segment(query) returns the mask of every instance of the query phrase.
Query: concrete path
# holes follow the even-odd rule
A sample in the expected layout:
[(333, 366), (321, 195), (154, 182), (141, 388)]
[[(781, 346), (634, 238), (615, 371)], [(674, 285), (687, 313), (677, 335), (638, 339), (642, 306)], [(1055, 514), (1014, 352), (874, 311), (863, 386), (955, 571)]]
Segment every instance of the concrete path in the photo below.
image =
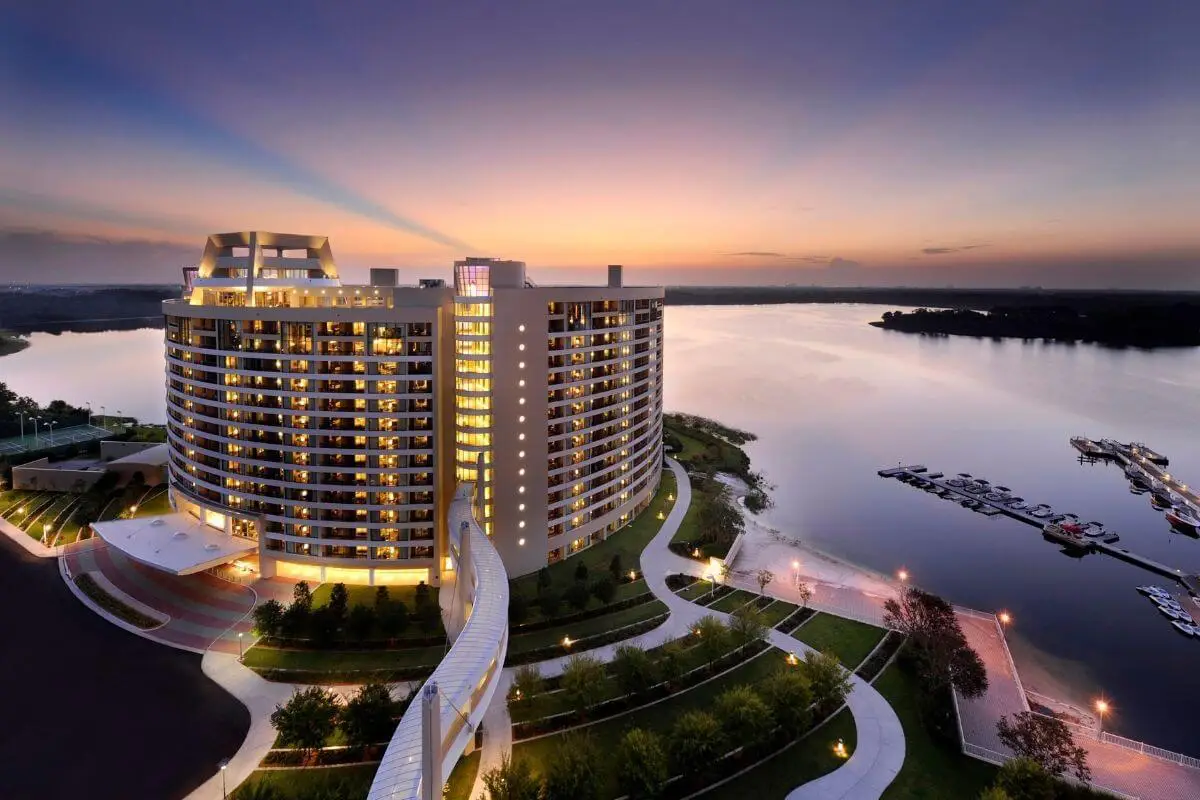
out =
[[(875, 689), (855, 676), (847, 703), (856, 722), (858, 745), (852, 757), (838, 770), (810, 784), (819, 788), (805, 793), (807, 784), (788, 796), (811, 800), (873, 800), (879, 797), (899, 771), (904, 759), (904, 735), (898, 719), (886, 701)], [(727, 615), (694, 604), (678, 596), (666, 586), (666, 576), (676, 573), (701, 575), (703, 567), (696, 562), (676, 555), (667, 549), (691, 503), (691, 485), (685, 470), (677, 461), (667, 459), (677, 481), (677, 500), (659, 532), (642, 553), (641, 568), (650, 590), (669, 607), (670, 615), (662, 625), (638, 637), (585, 652), (605, 661), (610, 660), (619, 645), (633, 643), (646, 648), (686, 635), (700, 618), (711, 614), (728, 620)], [(514, 670), (508, 669), (485, 717), (485, 733), (479, 770), (471, 796), (476, 799), (485, 797), (481, 775), (499, 764), (503, 755), (512, 749), (512, 732), (506, 702), (507, 688)], [(811, 648), (786, 634), (771, 629), (768, 636), (771, 644), (783, 650), (802, 654)], [(559, 675), (569, 656), (538, 663), (542, 675)], [(768, 587), (767, 594), (788, 600), (785, 587)]]

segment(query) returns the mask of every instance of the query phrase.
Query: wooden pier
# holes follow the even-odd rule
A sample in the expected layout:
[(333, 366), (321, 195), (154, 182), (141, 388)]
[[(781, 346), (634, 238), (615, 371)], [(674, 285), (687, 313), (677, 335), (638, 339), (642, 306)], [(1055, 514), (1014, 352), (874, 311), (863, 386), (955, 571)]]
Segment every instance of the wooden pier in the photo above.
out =
[[(1200, 576), (1177, 569), (1116, 546), (1118, 535), (1108, 530), (1091, 537), (1071, 535), (1059, 526), (1064, 523), (1079, 521), (1075, 514), (1057, 512), (1045, 504), (1032, 505), (987, 481), (964, 473), (948, 478), (941, 473), (930, 473), (924, 465), (899, 466), (877, 471), (881, 477), (897, 479), (988, 515), (1002, 514), (1038, 528), (1047, 539), (1078, 553), (1101, 552), (1179, 582), (1192, 596), (1200, 596)], [(1116, 450), (1109, 449), (1108, 458), (1118, 458)]]
[[(1085, 437), (1072, 437), (1071, 444), (1088, 458), (1111, 461), (1125, 467), (1134, 465), (1143, 472), (1151, 481), (1161, 485), (1174, 496), (1173, 500), (1178, 505), (1182, 505), (1195, 515), (1200, 515), (1200, 494), (1171, 474), (1166, 468), (1169, 462), (1167, 458), (1141, 443), (1132, 443), (1126, 444), (1107, 439), (1096, 442)], [(1098, 453), (1085, 452), (1085, 448), (1095, 449)]]

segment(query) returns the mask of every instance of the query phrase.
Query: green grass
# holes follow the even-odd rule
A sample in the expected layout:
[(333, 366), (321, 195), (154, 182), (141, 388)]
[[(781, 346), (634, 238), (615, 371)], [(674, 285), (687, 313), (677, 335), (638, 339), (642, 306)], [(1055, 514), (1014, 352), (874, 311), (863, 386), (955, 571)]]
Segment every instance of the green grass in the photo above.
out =
[(901, 771), (883, 795), (884, 800), (959, 800), (963, 798), (976, 798), (995, 778), (998, 768), (967, 756), (932, 737), (922, 722), (919, 707), (919, 690), (915, 677), (895, 661), (881, 675), (874, 685), (896, 712), (904, 729), (905, 757)]
[(350, 651), (352, 650), (331, 650), (283, 649), (256, 645), (245, 652), (244, 664), (253, 669), (278, 669), (326, 671), (380, 670), (422, 666), (436, 666), (444, 657), (446, 650), (443, 646), (421, 648)]
[[(400, 640), (409, 639), (423, 639), (433, 637), (445, 638), (446, 634), (443, 622), (439, 614), (436, 629), (426, 633), (412, 618), (416, 609), (416, 586), (388, 586), (389, 598), (404, 602), (410, 616), (410, 625), (396, 638)], [(377, 587), (357, 585), (347, 585), (350, 606), (359, 605), (374, 608)], [(313, 589), (313, 607), (318, 608), (327, 604), (334, 585), (330, 583), (323, 583)], [(429, 586), (429, 602), (438, 605), (439, 588)]]
[(139, 517), (160, 515), (167, 514), (172, 512), (169, 502), (168, 494), (166, 490), (155, 489), (149, 498), (140, 502), (135, 516)]
[(478, 772), (481, 756), (481, 750), (476, 750), (470, 754), (460, 758), (449, 777), (443, 796), (446, 800), (470, 800), (470, 794)]
[(245, 780), (231, 796), (235, 800), (243, 796), (242, 792), (252, 785), (263, 784), (272, 786), (279, 794), (281, 800), (307, 800), (320, 791), (341, 786), (344, 792), (337, 796), (350, 800), (362, 800), (367, 797), (371, 783), (378, 768), (377, 764), (312, 769), (256, 770)]
[(709, 607), (716, 611), (727, 613), (731, 613), (741, 607), (755, 599), (757, 595), (748, 591), (739, 589), (709, 605)]
[[(659, 487), (648, 506), (627, 526), (611, 534), (604, 540), (568, 558), (547, 567), (553, 586), (560, 591), (574, 582), (575, 571), (581, 563), (587, 567), (590, 579), (609, 572), (609, 567), (614, 555), (619, 555), (623, 572), (640, 569), (640, 554), (658, 532), (664, 520), (657, 519), (660, 512), (666, 517), (675, 501), (666, 498), (675, 496), (676, 486), (673, 473), (667, 469), (662, 475)], [(537, 596), (537, 572), (510, 581), (511, 591), (520, 592), (531, 599)]]
[(818, 613), (792, 634), (794, 638), (818, 650), (834, 652), (848, 669), (854, 670), (887, 633), (883, 629), (853, 620), (824, 613)]
[(517, 654), (559, 643), (566, 635), (575, 640), (602, 633), (646, 620), (667, 612), (667, 606), (659, 600), (653, 600), (630, 608), (555, 628), (515, 635), (509, 639), (508, 654)]
[(764, 619), (768, 627), (773, 627), (781, 622), (789, 616), (799, 608), (797, 605), (778, 600), (763, 610)]
[[(719, 678), (672, 696), (661, 702), (614, 719), (600, 722), (583, 728), (601, 753), (614, 753), (625, 731), (634, 727), (650, 729), (665, 735), (681, 713), (691, 709), (709, 709), (720, 693), (732, 686), (757, 682), (783, 667), (782, 653), (772, 648), (762, 655), (747, 662)], [(561, 734), (524, 742), (514, 743), (512, 755), (531, 759), (535, 769), (553, 759), (562, 739)], [(620, 765), (609, 757), (598, 763), (601, 776), (601, 798), (618, 797), (615, 781)]]
[(693, 602), (700, 600), (714, 590), (710, 581), (700, 580), (677, 593), (680, 597)]
[[(833, 745), (841, 738), (851, 755), (856, 744), (856, 727), (849, 709), (843, 709), (826, 725), (804, 737), (787, 749), (730, 782), (701, 796), (706, 800), (715, 799), (740, 800), (747, 797), (782, 798), (799, 785), (816, 779), (837, 769), (844, 761), (833, 753)], [(975, 795), (961, 795), (958, 800), (972, 800)]]
[(161, 622), (134, 609), (107, 592), (88, 574), (81, 574), (74, 578), (74, 582), (79, 589), (103, 609), (123, 620), (143, 630), (157, 627)]

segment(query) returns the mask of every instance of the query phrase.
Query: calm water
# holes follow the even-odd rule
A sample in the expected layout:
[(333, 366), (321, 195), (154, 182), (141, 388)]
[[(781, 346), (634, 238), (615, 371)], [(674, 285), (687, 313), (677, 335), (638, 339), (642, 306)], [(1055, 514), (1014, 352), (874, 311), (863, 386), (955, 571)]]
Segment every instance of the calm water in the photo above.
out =
[[(1200, 709), (1196, 692), (1200, 642), (1181, 638), (1132, 587), (1162, 579), (1106, 556), (1066, 558), (1027, 525), (1003, 518), (986, 518), (898, 482), (877, 477), (876, 470), (903, 461), (950, 473), (965, 471), (1010, 487), (1023, 497), (1107, 523), (1131, 550), (1187, 570), (1200, 570), (1200, 541), (1177, 536), (1144, 496), (1130, 495), (1118, 468), (1079, 464), (1067, 440), (1072, 434), (1142, 440), (1170, 456), (1174, 472), (1200, 485), (1200, 439), (1195, 422), (1200, 409), (1200, 351), (1124, 352), (1091, 347), (927, 338), (882, 331), (865, 325), (885, 310), (878, 306), (671, 307), (667, 309), (667, 407), (719, 419), (762, 436), (749, 450), (755, 463), (778, 486), (768, 523), (842, 557), (889, 574), (904, 565), (920, 584), (959, 603), (981, 609), (1007, 608), (1015, 615), (1014, 646), (1023, 668), (1037, 664), (1069, 687), (1077, 703), (1103, 691), (1117, 709), (1108, 726), (1122, 734), (1200, 755), (1200, 738), (1186, 719)], [(88, 400), (151, 421), (163, 421), (161, 331), (34, 336), (32, 348), (0, 360), (0, 380), (37, 399)]]

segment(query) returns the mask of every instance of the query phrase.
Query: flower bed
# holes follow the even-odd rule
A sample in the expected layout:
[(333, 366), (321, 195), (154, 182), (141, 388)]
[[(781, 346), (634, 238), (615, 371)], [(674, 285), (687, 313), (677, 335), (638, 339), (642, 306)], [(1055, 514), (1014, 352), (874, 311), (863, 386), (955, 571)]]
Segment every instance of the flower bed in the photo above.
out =
[(800, 608), (782, 622), (776, 626), (776, 629), (784, 633), (790, 633), (810, 618), (816, 613), (813, 609), (807, 608)]
[(883, 641), (867, 659), (855, 670), (856, 674), (864, 680), (871, 682), (883, 669), (893, 655), (898, 651), (905, 641), (904, 635), (896, 631), (889, 631)]
[(669, 616), (669, 612), (660, 614), (645, 620), (599, 634), (572, 640), (569, 648), (559, 643), (514, 654), (509, 653), (504, 666), (514, 666), (542, 661), (572, 653), (584, 651), (640, 635), (661, 625)]

